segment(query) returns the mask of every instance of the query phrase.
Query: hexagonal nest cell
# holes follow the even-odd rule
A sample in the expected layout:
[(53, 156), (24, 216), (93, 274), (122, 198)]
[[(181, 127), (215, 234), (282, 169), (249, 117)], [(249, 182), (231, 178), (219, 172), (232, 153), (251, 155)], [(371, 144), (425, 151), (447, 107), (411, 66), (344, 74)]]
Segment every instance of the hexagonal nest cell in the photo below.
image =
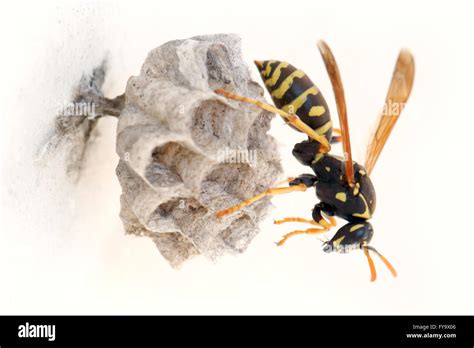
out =
[[(281, 178), (282, 170), (274, 139), (267, 134), (273, 115), (254, 107), (228, 100), (214, 93), (214, 89), (221, 88), (262, 100), (263, 90), (251, 77), (249, 68), (242, 59), (239, 38), (234, 35), (211, 35), (169, 42), (151, 51), (143, 65), (139, 76), (130, 77), (127, 85), (124, 108), (119, 118), (117, 133), (117, 152), (120, 158), (117, 173), (122, 188), (121, 205), (121, 216), (126, 232), (151, 238), (167, 261), (175, 268), (195, 255), (202, 255), (212, 260), (229, 253), (233, 254), (242, 253), (259, 231), (258, 224), (264, 217), (270, 205), (269, 199), (265, 199), (223, 219), (215, 218), (216, 212), (260, 192)], [(229, 160), (227, 153), (252, 153), (252, 163), (236, 156)]]

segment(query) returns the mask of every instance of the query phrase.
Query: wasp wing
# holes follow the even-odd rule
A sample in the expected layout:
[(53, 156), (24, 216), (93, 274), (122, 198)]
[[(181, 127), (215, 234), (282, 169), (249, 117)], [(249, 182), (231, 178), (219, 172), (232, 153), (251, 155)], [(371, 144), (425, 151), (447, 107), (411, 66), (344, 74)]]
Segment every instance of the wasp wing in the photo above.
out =
[(341, 130), (341, 135), (345, 161), (345, 173), (347, 182), (351, 185), (354, 183), (354, 174), (350, 138), (346, 105), (344, 91), (338, 67), (334, 57), (328, 45), (321, 39), (318, 43), (318, 47), (326, 67), (333, 89), (337, 106)]
[(402, 110), (410, 95), (412, 89), (415, 69), (413, 56), (408, 50), (402, 49), (398, 57), (383, 109), (378, 118), (375, 129), (371, 136), (365, 159), (365, 166), (368, 174), (370, 175), (388, 138), (391, 133), (393, 128), (398, 120)]

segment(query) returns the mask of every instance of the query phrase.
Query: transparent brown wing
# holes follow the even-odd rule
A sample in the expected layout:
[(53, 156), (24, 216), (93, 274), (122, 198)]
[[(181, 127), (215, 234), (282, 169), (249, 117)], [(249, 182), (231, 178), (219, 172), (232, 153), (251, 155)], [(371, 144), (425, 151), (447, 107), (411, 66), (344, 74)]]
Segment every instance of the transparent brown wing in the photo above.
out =
[(366, 155), (365, 164), (366, 169), (369, 175), (372, 171), (387, 140), (391, 133), (393, 128), (397, 121), (411, 93), (414, 77), (415, 68), (414, 63), (414, 59), (412, 55), (408, 50), (402, 49), (398, 57), (383, 109), (378, 118), (374, 132), (372, 133)]
[(327, 70), (333, 89), (337, 106), (339, 118), (345, 162), (345, 171), (346, 179), (350, 186), (354, 184), (354, 176), (352, 156), (349, 130), (345, 98), (344, 91), (338, 67), (334, 57), (328, 45), (321, 39), (318, 43), (318, 48), (321, 54)]

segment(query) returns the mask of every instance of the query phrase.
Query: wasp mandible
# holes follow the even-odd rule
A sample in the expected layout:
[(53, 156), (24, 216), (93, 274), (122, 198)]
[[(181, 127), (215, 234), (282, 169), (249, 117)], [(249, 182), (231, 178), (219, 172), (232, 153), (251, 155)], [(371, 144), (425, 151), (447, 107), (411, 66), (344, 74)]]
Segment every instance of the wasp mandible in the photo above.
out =
[[(376, 196), (370, 175), (381, 152), (411, 92), (414, 78), (414, 58), (408, 50), (402, 49), (398, 57), (385, 102), (385, 106), (378, 119), (367, 150), (364, 167), (352, 160), (348, 121), (344, 91), (338, 67), (329, 46), (323, 41), (319, 41), (318, 46), (332, 85), (338, 112), (340, 128), (338, 137), (332, 134), (337, 132), (333, 127), (328, 107), (322, 94), (305, 73), (286, 62), (273, 60), (255, 61), (263, 81), (274, 102), (274, 106), (220, 89), (216, 93), (230, 99), (253, 104), (261, 108), (278, 114), (293, 128), (308, 135), (308, 139), (296, 144), (293, 149), (292, 153), (300, 163), (311, 168), (315, 174), (303, 174), (298, 177), (288, 179), (288, 187), (271, 188), (230, 208), (217, 212), (216, 216), (220, 218), (237, 211), (266, 196), (302, 191), (314, 186), (319, 202), (313, 208), (312, 219), (290, 217), (275, 221), (276, 224), (291, 222), (308, 223), (314, 227), (287, 233), (277, 244), (282, 245), (292, 236), (304, 234), (319, 234), (327, 232), (336, 225), (335, 216), (348, 221), (323, 246), (323, 251), (343, 253), (356, 249), (362, 249), (367, 259), (371, 274), (371, 281), (376, 280), (376, 271), (370, 252), (377, 254), (393, 275), (397, 275), (395, 269), (385, 257), (369, 244), (373, 235), (373, 229), (368, 220), (372, 218), (376, 204)], [(331, 143), (342, 141), (344, 156), (340, 157), (330, 154)], [(386, 108), (387, 104), (401, 106), (396, 108)]]

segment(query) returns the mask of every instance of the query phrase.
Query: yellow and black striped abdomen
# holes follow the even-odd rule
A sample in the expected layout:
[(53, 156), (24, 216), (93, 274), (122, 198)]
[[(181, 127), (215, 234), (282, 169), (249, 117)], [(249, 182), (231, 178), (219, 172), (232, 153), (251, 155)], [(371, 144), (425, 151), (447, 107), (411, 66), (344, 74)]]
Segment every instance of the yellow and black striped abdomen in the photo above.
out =
[(263, 81), (274, 102), (275, 106), (291, 114), (295, 114), (305, 123), (318, 133), (325, 136), (330, 142), (332, 134), (332, 124), (328, 107), (324, 98), (320, 91), (303, 71), (298, 69), (286, 62), (270, 60), (268, 61), (255, 61), (260, 73)]

